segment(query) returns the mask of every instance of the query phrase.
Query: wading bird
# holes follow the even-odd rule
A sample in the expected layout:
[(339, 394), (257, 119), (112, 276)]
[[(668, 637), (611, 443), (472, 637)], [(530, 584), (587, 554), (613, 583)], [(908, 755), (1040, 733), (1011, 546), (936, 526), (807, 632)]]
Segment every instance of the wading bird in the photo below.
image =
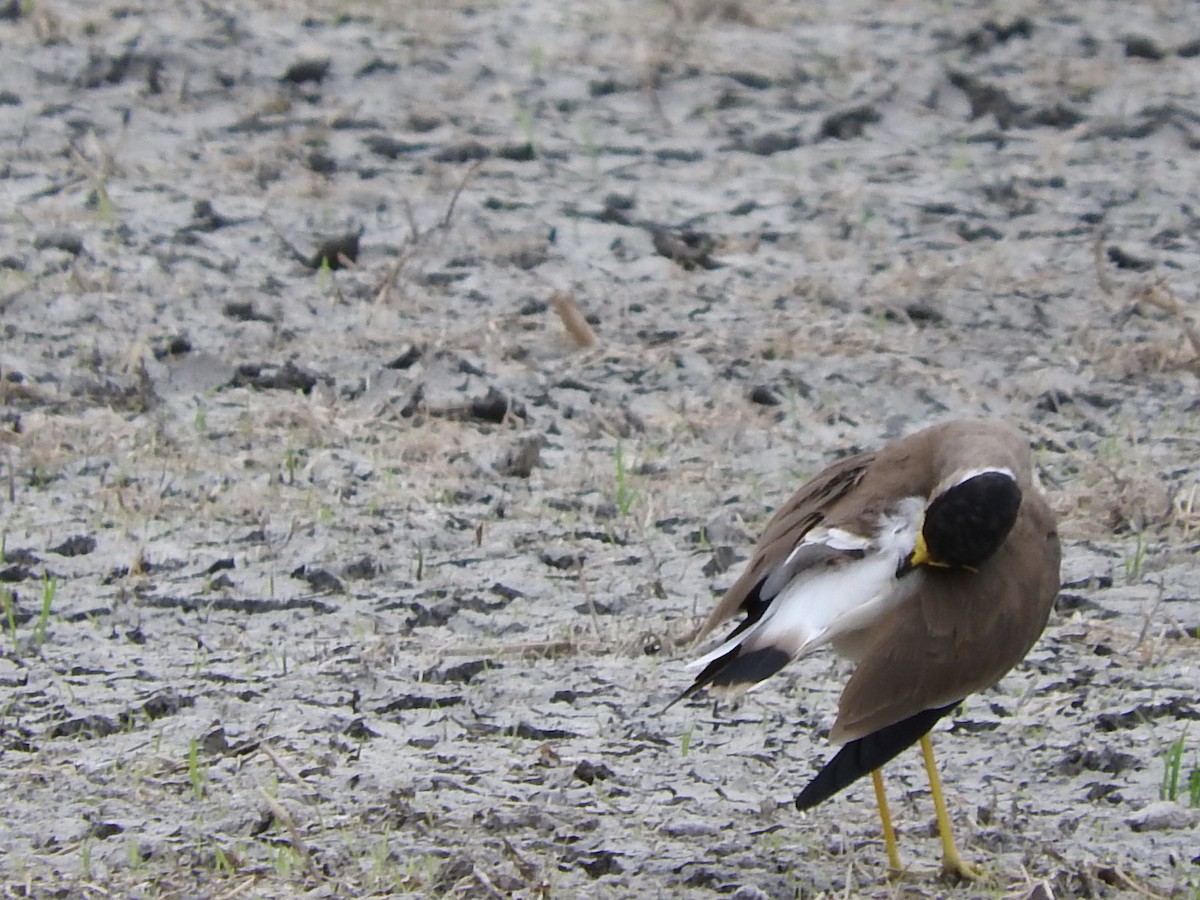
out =
[(1059, 588), (1060, 549), (1054, 516), (1036, 484), (1028, 442), (1015, 428), (996, 420), (949, 420), (872, 451), (837, 461), (799, 489), (770, 520), (747, 567), (703, 625), (698, 640), (738, 613), (745, 615), (724, 641), (691, 665), (700, 672), (679, 700), (705, 688), (738, 692), (760, 684), (792, 660), (826, 645), (857, 663), (841, 695), (831, 739), (844, 745), (795, 799), (798, 809), (810, 809), (867, 773), (872, 775), (890, 867), (899, 872), (901, 864), (879, 768), (916, 742), (921, 743), (943, 847), (943, 872), (964, 879), (980, 874), (957, 852), (929, 737), (931, 727), (970, 694), (993, 685), (1025, 656), (1044, 628)]

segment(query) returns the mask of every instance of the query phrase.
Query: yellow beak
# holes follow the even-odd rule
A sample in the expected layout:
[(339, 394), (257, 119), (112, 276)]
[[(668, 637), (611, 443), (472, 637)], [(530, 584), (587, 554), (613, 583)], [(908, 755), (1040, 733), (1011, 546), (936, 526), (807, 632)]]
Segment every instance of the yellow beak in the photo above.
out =
[(926, 541), (922, 532), (918, 532), (914, 549), (907, 560), (907, 566), (911, 568), (915, 568), (922, 565), (940, 565), (930, 557)]
[[(902, 563), (897, 574), (900, 576), (920, 566), (927, 566), (948, 569), (956, 567), (952, 565), (933, 558), (930, 554), (923, 532), (918, 532), (913, 552)], [(979, 571), (974, 567), (968, 566), (959, 566), (962, 570), (973, 572)]]

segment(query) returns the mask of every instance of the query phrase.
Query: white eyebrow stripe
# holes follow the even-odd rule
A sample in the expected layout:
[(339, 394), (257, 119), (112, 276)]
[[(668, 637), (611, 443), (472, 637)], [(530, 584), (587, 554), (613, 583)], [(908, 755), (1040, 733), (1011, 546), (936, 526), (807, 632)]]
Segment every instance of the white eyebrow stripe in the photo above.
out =
[(1008, 467), (993, 467), (982, 467), (960, 471), (952, 474), (937, 486), (930, 496), (935, 497), (939, 496), (946, 491), (963, 483), (975, 477), (985, 474), (1003, 474), (1015, 482), (1017, 481), (1015, 474)]

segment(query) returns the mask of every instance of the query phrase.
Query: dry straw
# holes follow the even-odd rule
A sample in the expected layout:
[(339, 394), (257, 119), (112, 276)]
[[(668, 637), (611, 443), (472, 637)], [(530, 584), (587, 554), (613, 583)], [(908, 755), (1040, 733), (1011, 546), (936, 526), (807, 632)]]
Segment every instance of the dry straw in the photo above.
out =
[(550, 296), (550, 303), (560, 318), (566, 330), (571, 337), (580, 347), (587, 348), (595, 346), (597, 342), (597, 336), (585, 317), (573, 295), (567, 292), (557, 291)]

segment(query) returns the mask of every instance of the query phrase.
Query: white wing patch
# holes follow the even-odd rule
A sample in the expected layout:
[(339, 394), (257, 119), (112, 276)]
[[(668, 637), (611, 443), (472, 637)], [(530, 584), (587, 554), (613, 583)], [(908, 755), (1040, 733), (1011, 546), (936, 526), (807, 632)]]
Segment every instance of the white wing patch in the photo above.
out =
[(804, 545), (822, 544), (837, 550), (868, 550), (872, 544), (871, 539), (839, 528), (832, 528), (816, 527), (810, 531), (789, 557), (789, 561)]
[(786, 566), (803, 547), (821, 543), (838, 550), (865, 550), (864, 557), (835, 567), (821, 566), (800, 570), (772, 599), (759, 621), (687, 666), (690, 670), (703, 668), (738, 646), (745, 652), (769, 648), (780, 649), (795, 658), (870, 624), (887, 609), (913, 592), (924, 577), (918, 570), (898, 579), (895, 575), (900, 562), (913, 550), (925, 507), (924, 497), (902, 499), (895, 514), (883, 519), (873, 540), (838, 528), (814, 528), (781, 566)]

